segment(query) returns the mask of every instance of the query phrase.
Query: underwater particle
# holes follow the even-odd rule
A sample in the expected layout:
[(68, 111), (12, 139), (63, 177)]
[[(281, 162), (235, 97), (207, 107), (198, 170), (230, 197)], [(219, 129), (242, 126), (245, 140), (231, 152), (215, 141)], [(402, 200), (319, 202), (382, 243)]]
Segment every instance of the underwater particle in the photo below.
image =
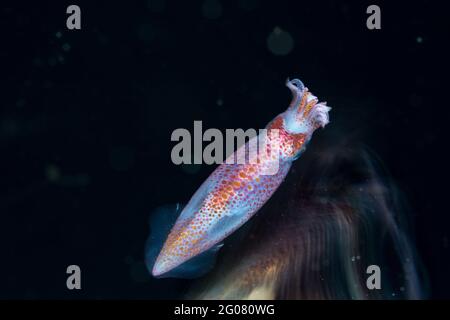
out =
[(294, 45), (294, 41), (292, 37), (288, 32), (283, 30), (277, 26), (269, 35), (267, 39), (267, 46), (270, 51), (275, 55), (283, 56), (289, 54), (292, 50)]
[(215, 19), (219, 18), (222, 14), (222, 7), (221, 3), (217, 0), (205, 0), (203, 3), (202, 8), (202, 12), (204, 17), (210, 19)]
[(33, 59), (33, 65), (36, 67), (42, 67), (43, 65), (42, 60), (38, 57), (37, 57)]
[(65, 43), (62, 45), (62, 49), (67, 52), (70, 51), (71, 47), (69, 43)]
[(216, 102), (217, 106), (223, 106), (223, 101), (220, 97), (219, 100), (218, 98)]
[(47, 89), (51, 89), (54, 85), (52, 81), (49, 80), (45, 80), (43, 84), (43, 88)]
[(83, 187), (87, 186), (90, 182), (90, 178), (89, 175), (85, 174), (75, 174), (77, 175), (64, 176), (62, 180), (61, 178), (61, 182), (64, 186), (77, 187)]
[(37, 298), (38, 296), (35, 291), (32, 290), (34, 289), (28, 288), (25, 291), (24, 298), (27, 299), (33, 300)]
[(422, 104), (422, 97), (416, 93), (412, 93), (409, 97), (409, 103), (412, 107), (417, 108), (419, 108)]
[(420, 44), (423, 43), (423, 38), (419, 36), (416, 38), (416, 42)]
[(344, 16), (348, 16), (350, 12), (350, 9), (348, 5), (346, 4), (342, 4), (340, 8), (341, 12)]
[(148, 23), (144, 23), (146, 24), (143, 24), (139, 27), (138, 34), (139, 39), (145, 42), (151, 42), (155, 37), (155, 31), (152, 25)]
[(76, 176), (76, 181), (79, 186), (85, 186), (89, 184), (91, 179), (88, 174), (81, 174)]
[(62, 37), (62, 34), (59, 30), (58, 32), (56, 32), (55, 36), (57, 37), (55, 38), (59, 38), (58, 39)]
[(398, 289), (403, 292), (404, 290), (405, 292), (405, 288), (402, 286)]
[(165, 9), (166, 4), (164, 0), (148, 0), (147, 3), (147, 8), (151, 11), (157, 13), (162, 13)]
[(19, 132), (19, 128), (17, 122), (10, 118), (3, 118), (1, 122), (1, 133), (6, 136), (14, 136)]
[(188, 174), (195, 174), (199, 172), (201, 168), (201, 165), (195, 164), (182, 164), (181, 167), (182, 171)]
[(120, 146), (122, 147), (114, 147), (110, 152), (109, 158), (111, 167), (116, 171), (117, 171), (121, 172), (129, 170), (134, 164), (135, 157), (134, 152), (131, 148), (124, 146)]
[(47, 166), (45, 170), (47, 179), (51, 182), (55, 182), (59, 180), (61, 176), (60, 169), (56, 166), (51, 164)]
[(132, 281), (143, 283), (141, 282), (146, 282), (151, 279), (149, 274), (143, 261), (136, 261), (138, 262), (133, 262), (130, 266), (130, 277), (134, 280)]
[(48, 62), (49, 66), (53, 67), (56, 66), (57, 62), (57, 61), (54, 57), (50, 57), (48, 60)]
[(256, 9), (259, 5), (259, 4), (258, 0), (239, 0), (238, 3), (239, 8), (240, 8), (246, 11), (251, 11)]
[(109, 41), (108, 37), (101, 33), (102, 32), (97, 32), (98, 40), (101, 45), (107, 45)]
[(26, 102), (24, 98), (21, 98), (17, 100), (16, 105), (16, 106), (20, 108), (24, 106)]
[(134, 261), (133, 257), (128, 255), (127, 255), (124, 260), (126, 264), (127, 264), (131, 265)]

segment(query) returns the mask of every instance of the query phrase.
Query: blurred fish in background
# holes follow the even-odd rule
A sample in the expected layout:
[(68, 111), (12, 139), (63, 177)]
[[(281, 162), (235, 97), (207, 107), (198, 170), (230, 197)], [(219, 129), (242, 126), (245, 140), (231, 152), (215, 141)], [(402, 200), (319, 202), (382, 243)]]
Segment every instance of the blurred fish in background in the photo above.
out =
[[(420, 299), (426, 297), (426, 278), (409, 236), (411, 229), (407, 217), (407, 207), (400, 191), (391, 180), (374, 155), (366, 147), (340, 141), (331, 148), (316, 149), (311, 156), (306, 156), (302, 164), (293, 167), (293, 172), (271, 202), (266, 205), (252, 222), (228, 244), (214, 271), (195, 285), (187, 296), (192, 299)], [(369, 290), (366, 283), (371, 274), (367, 269), (370, 265), (379, 266), (381, 274), (381, 288)]]

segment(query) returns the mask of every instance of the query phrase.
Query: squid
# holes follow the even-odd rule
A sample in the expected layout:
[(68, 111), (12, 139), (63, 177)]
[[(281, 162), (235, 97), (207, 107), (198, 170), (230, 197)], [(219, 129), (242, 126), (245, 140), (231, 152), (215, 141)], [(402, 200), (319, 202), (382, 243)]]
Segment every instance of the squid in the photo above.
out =
[(287, 175), (293, 162), (301, 155), (316, 129), (325, 127), (329, 122), (328, 112), (332, 109), (324, 102), (320, 102), (298, 79), (287, 80), (286, 84), (292, 94), (292, 100), (287, 110), (275, 117), (266, 127), (268, 134), (264, 136), (258, 135), (254, 139), (260, 140), (265, 139), (264, 152), (254, 152), (255, 144), (250, 141), (243, 145), (231, 155), (229, 159), (235, 159), (237, 154), (244, 152), (250, 159), (242, 164), (234, 161), (227, 161), (216, 168), (213, 172), (195, 193), (179, 214), (151, 268), (152, 276), (161, 277), (173, 270), (208, 252), (217, 252), (222, 245), (222, 241), (244, 224), (267, 202), (283, 181)]

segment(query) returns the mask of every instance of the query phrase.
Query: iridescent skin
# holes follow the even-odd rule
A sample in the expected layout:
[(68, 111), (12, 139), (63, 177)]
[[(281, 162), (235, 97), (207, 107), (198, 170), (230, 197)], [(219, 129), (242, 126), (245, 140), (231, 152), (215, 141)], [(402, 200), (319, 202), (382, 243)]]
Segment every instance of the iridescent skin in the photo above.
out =
[[(293, 99), (288, 109), (276, 117), (267, 126), (270, 149), (279, 151), (279, 157), (255, 155), (248, 143), (240, 148), (249, 148), (247, 154), (257, 157), (258, 161), (248, 161), (243, 164), (222, 164), (211, 174), (194, 195), (179, 216), (154, 264), (152, 272), (153, 276), (159, 276), (175, 268), (181, 264), (218, 244), (252, 217), (274, 193), (286, 176), (293, 161), (297, 159), (310, 139), (316, 128), (323, 127), (329, 122), (328, 115), (329, 107), (319, 101), (299, 80), (295, 79), (286, 83), (293, 95)], [(275, 165), (278, 169), (275, 174), (267, 174)], [(271, 129), (278, 129), (278, 135), (270, 135)]]

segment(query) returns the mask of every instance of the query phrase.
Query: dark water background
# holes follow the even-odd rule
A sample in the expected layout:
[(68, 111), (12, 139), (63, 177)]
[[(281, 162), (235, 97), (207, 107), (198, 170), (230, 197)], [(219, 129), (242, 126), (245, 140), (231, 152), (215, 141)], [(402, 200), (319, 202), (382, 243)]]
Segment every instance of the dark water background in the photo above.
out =
[[(448, 22), (445, 7), (428, 1), (381, 3), (382, 30), (369, 31), (366, 26), (368, 2), (338, 1), (300, 1), (216, 0), (194, 1), (151, 0), (126, 2), (100, 1), (78, 1), (82, 14), (82, 30), (69, 32), (65, 26), (67, 1), (20, 1), (1, 5), (2, 40), (0, 51), (2, 88), (0, 127), (0, 298), (169, 298), (182, 296), (190, 281), (151, 279), (143, 265), (143, 250), (148, 231), (147, 219), (153, 208), (169, 203), (186, 202), (214, 167), (180, 167), (170, 161), (171, 132), (178, 127), (193, 129), (193, 120), (202, 120), (205, 128), (260, 128), (288, 106), (290, 95), (284, 84), (286, 78), (299, 77), (318, 96), (332, 106), (331, 125), (339, 126), (344, 138), (351, 137), (367, 146), (377, 154), (407, 199), (414, 228), (413, 240), (429, 276), (432, 298), (449, 298), (450, 268), (448, 189), (448, 87), (445, 83), (448, 55)], [(66, 290), (66, 266), (77, 263), (82, 269), (82, 291)], [(326, 141), (327, 129), (316, 139)]]

